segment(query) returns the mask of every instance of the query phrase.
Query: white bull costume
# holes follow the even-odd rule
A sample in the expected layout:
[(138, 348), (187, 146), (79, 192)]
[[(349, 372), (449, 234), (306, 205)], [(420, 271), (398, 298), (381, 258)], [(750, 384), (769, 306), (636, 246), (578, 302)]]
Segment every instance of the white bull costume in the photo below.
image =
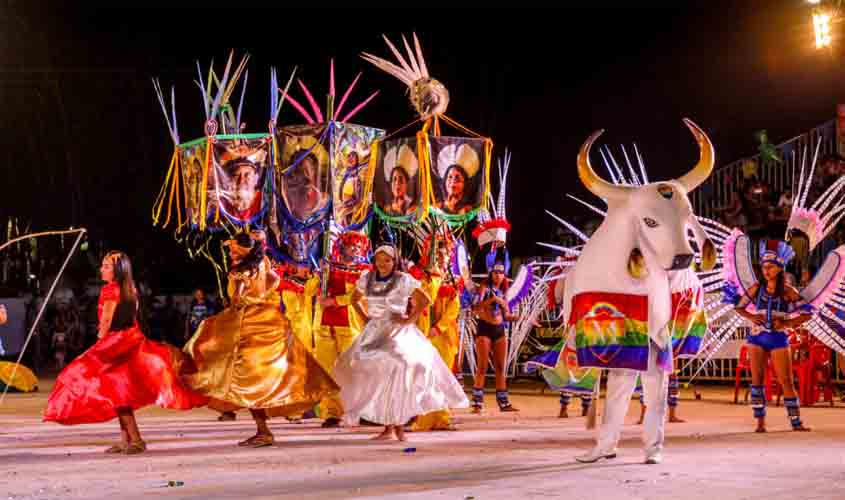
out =
[(707, 135), (689, 120), (684, 119), (700, 147), (700, 161), (690, 172), (677, 179), (638, 186), (621, 186), (604, 181), (594, 172), (589, 159), (590, 148), (602, 131), (595, 132), (583, 145), (578, 156), (578, 171), (580, 179), (591, 192), (605, 200), (608, 208), (606, 217), (585, 245), (566, 280), (563, 316), (574, 331), (569, 337), (581, 367), (595, 367), (609, 370), (606, 405), (595, 448), (577, 460), (585, 462), (614, 457), (622, 426), (638, 375), (642, 375), (647, 412), (645, 417), (643, 437), (647, 463), (658, 463), (662, 460), (668, 379), (672, 369), (672, 356), (670, 322), (673, 316), (671, 272), (690, 268), (694, 255), (686, 231), (691, 230), (700, 249), (703, 269), (712, 269), (716, 261), (716, 248), (695, 218), (687, 194), (706, 180), (713, 169), (715, 154)]

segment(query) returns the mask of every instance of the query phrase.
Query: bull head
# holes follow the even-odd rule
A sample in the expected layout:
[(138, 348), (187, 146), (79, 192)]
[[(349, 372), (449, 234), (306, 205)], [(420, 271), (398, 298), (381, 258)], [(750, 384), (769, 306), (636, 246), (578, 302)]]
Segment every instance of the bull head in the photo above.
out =
[(592, 193), (606, 200), (608, 205), (608, 216), (629, 218), (621, 227), (634, 229), (635, 246), (629, 250), (628, 271), (634, 278), (645, 277), (649, 263), (666, 271), (688, 268), (694, 256), (687, 237), (688, 229), (693, 232), (701, 253), (703, 269), (710, 270), (715, 266), (716, 256), (715, 247), (697, 221), (688, 198), (688, 193), (705, 181), (713, 170), (715, 155), (711, 142), (703, 131), (690, 120), (684, 118), (684, 122), (694, 135), (700, 150), (700, 159), (693, 169), (681, 177), (673, 180), (639, 186), (622, 186), (609, 183), (598, 176), (592, 167), (589, 158), (590, 147), (604, 131), (596, 131), (582, 146), (578, 155), (578, 171), (580, 179)]

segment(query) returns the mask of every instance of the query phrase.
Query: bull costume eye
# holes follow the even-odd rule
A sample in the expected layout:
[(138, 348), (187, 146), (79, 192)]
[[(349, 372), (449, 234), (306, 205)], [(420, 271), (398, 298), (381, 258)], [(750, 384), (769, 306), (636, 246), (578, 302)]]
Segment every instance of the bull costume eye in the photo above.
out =
[(658, 185), (657, 189), (660, 195), (664, 197), (664, 198), (668, 200), (673, 198), (674, 191), (671, 186), (663, 184), (662, 185)]
[(650, 228), (655, 228), (659, 225), (657, 221), (646, 216), (643, 220), (646, 225)]

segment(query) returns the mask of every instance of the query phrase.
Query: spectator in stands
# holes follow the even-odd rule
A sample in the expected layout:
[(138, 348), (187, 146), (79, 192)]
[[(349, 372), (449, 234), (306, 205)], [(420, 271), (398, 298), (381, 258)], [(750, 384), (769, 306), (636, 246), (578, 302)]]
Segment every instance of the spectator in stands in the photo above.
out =
[(815, 169), (813, 177), (814, 177), (808, 199), (817, 199), (843, 172), (843, 166), (845, 166), (845, 159), (837, 154), (833, 153), (820, 158)]
[(845, 173), (845, 158), (835, 153), (833, 153), (824, 157), (819, 163), (820, 163), (821, 174), (823, 182), (823, 188), (825, 189), (839, 177)]
[(769, 216), (769, 209), (771, 205), (767, 202), (765, 185), (759, 181), (756, 177), (753, 177), (750, 182), (746, 184), (745, 196), (748, 201), (748, 209), (747, 214), (748, 220), (746, 233), (753, 238), (765, 237)]
[(739, 188), (732, 191), (730, 201), (728, 205), (720, 210), (723, 214), (723, 220), (726, 225), (730, 227), (736, 227), (744, 229), (748, 222), (747, 213), (749, 206), (748, 200), (745, 195), (746, 191), (746, 184), (742, 183)]
[(780, 196), (777, 202), (778, 216), (784, 220), (788, 219), (792, 209), (793, 201), (793, 197), (792, 192), (789, 188), (780, 195)]

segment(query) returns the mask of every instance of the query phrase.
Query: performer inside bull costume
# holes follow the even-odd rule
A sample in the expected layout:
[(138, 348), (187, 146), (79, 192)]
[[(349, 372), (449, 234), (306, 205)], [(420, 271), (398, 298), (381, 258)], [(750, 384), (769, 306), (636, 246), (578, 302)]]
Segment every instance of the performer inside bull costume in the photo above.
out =
[(576, 263), (567, 275), (564, 300), (564, 317), (575, 334), (568, 336), (580, 366), (608, 369), (607, 401), (595, 448), (576, 459), (584, 464), (616, 457), (621, 428), (638, 376), (642, 377), (647, 408), (643, 432), (646, 464), (656, 464), (662, 462), (668, 379), (672, 370), (673, 290), (695, 288), (694, 272), (674, 272), (689, 270), (695, 254), (687, 238), (688, 229), (694, 233), (704, 269), (711, 269), (716, 263), (716, 248), (694, 216), (687, 194), (708, 178), (713, 168), (715, 153), (707, 136), (691, 121), (685, 120), (699, 145), (701, 159), (692, 170), (678, 179), (641, 185), (615, 185), (600, 178), (592, 168), (589, 157), (590, 148), (602, 131), (594, 133), (583, 145), (577, 159), (579, 177), (589, 190), (606, 201), (608, 208), (605, 219), (584, 246)]

